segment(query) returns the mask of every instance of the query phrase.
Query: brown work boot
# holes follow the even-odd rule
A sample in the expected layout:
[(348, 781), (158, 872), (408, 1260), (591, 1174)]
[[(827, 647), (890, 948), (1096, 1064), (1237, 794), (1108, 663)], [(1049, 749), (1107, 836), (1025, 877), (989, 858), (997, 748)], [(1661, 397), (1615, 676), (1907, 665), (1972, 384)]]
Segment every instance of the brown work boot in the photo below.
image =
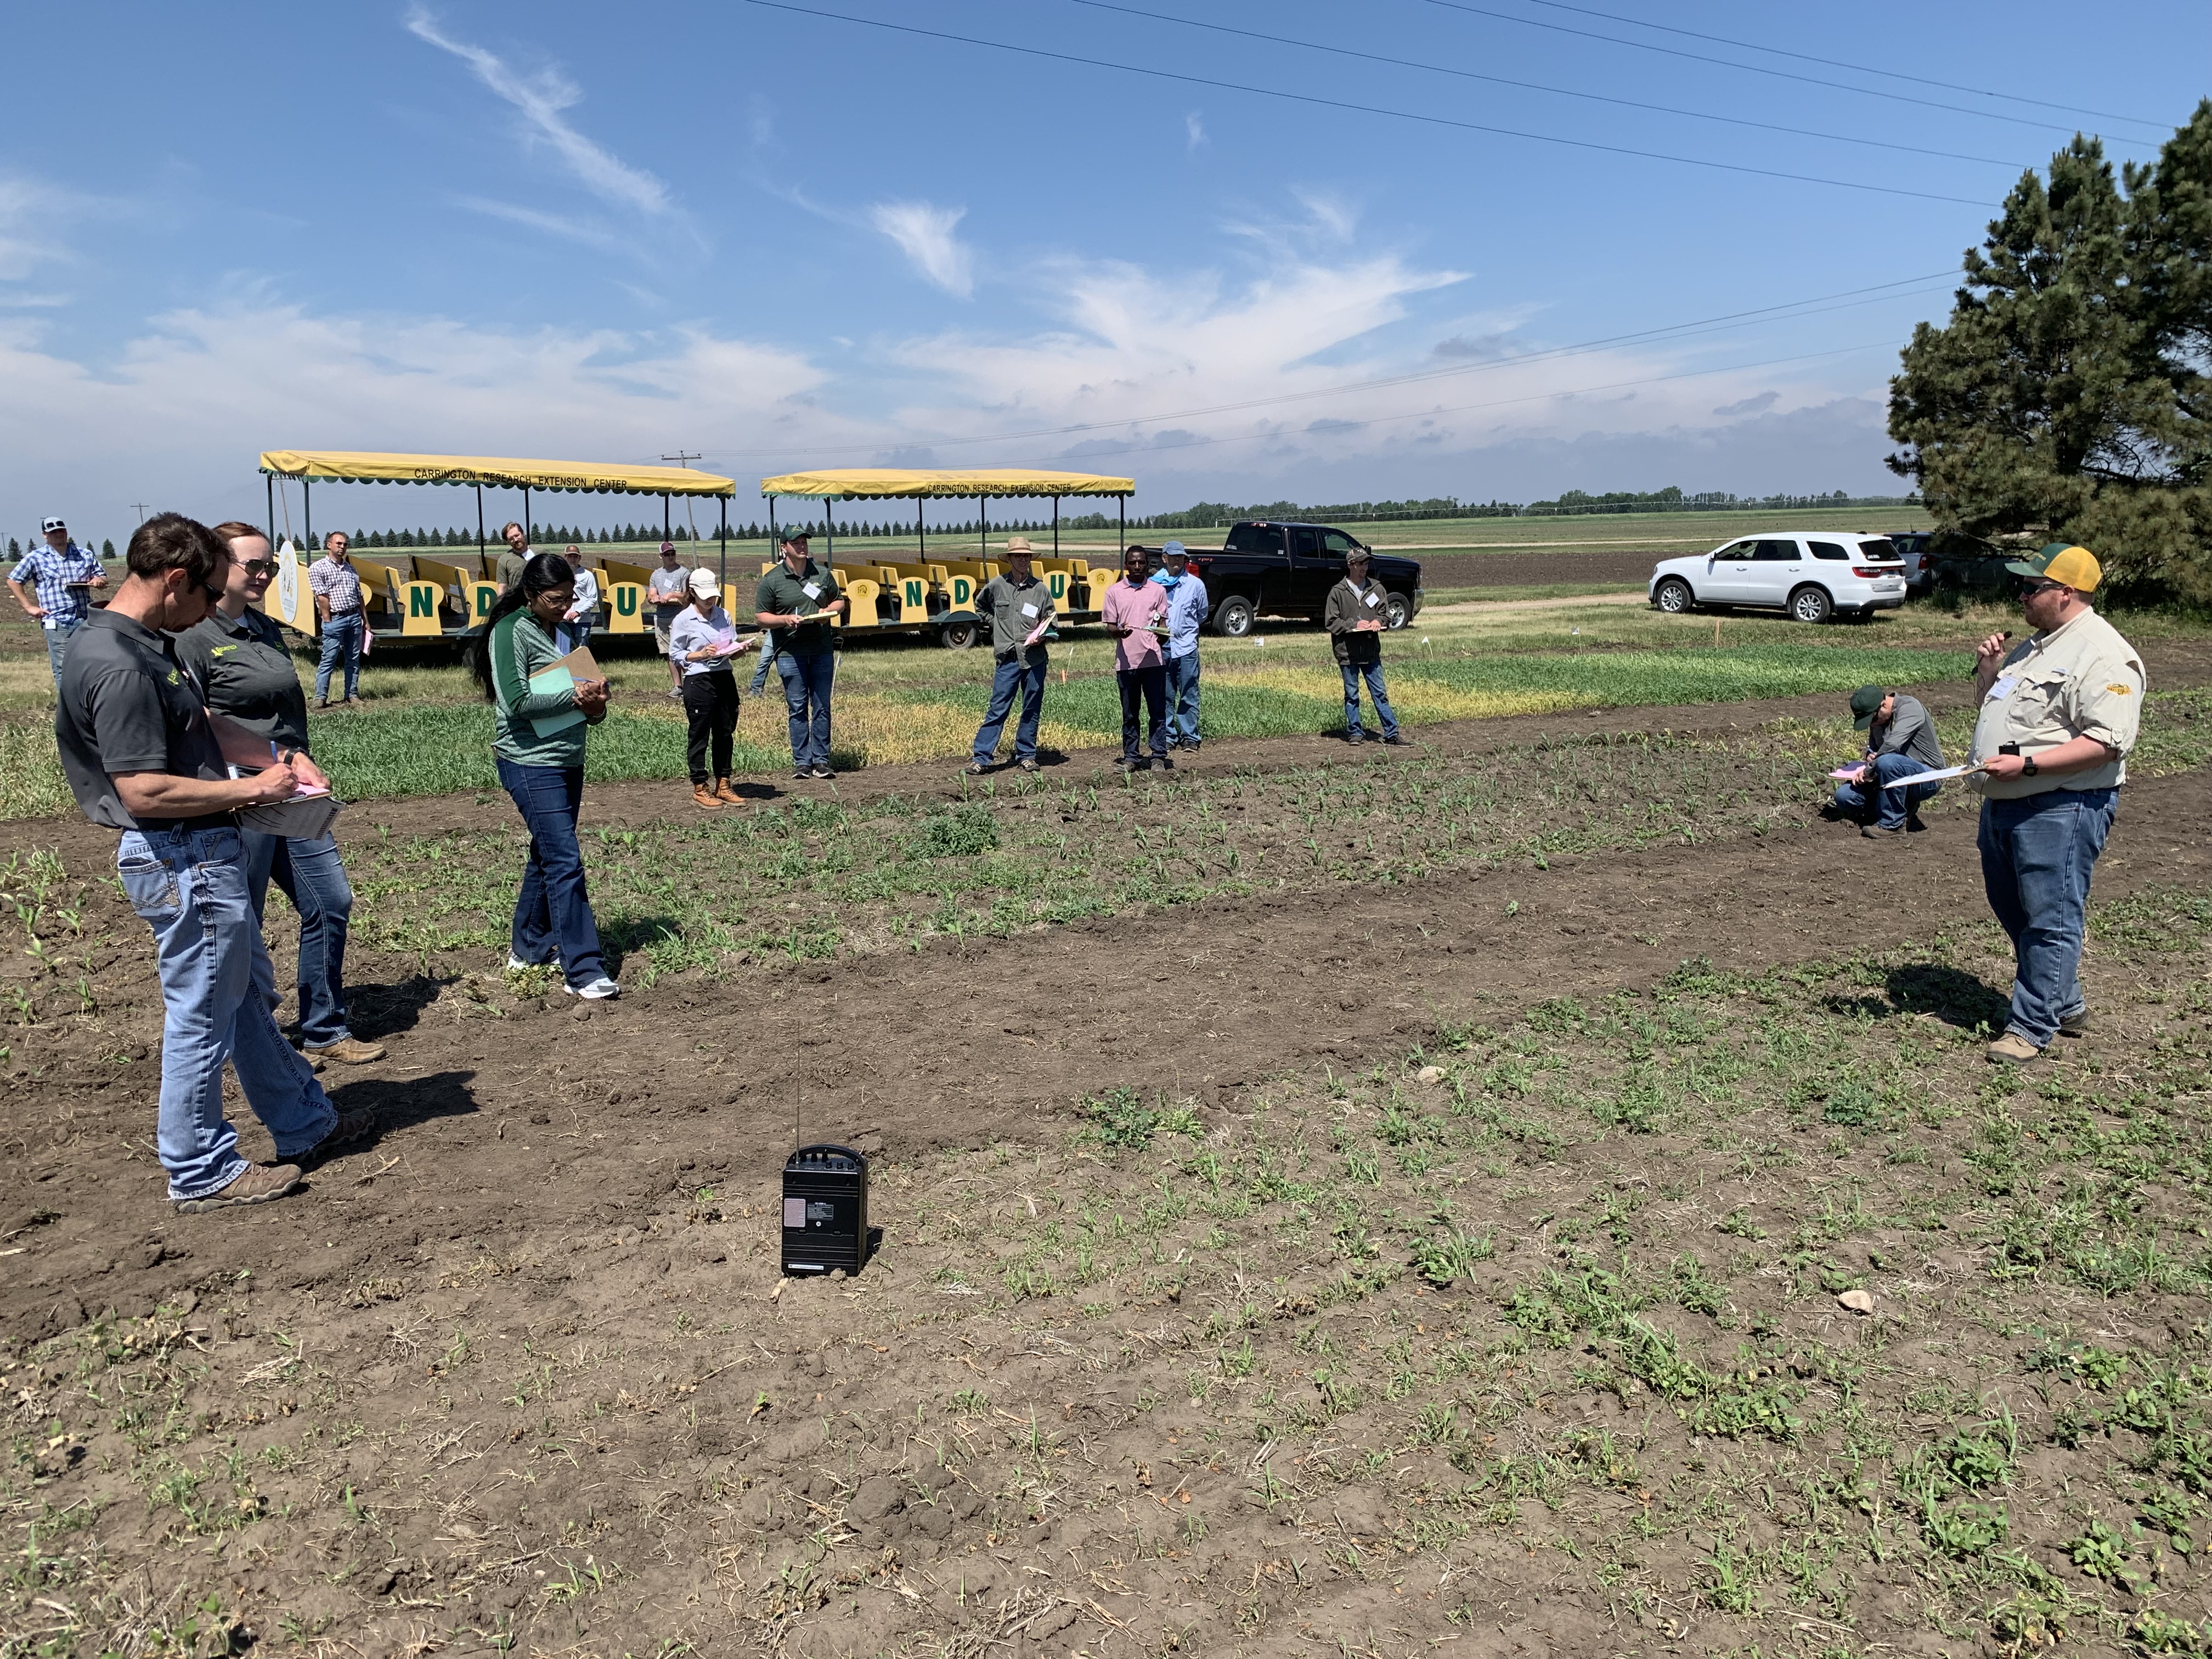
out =
[(2017, 1033), (2008, 1030), (1988, 1046), (1984, 1055), (1993, 1064), (2022, 1064), (2038, 1059), (2044, 1051)]
[(387, 1051), (384, 1046), (366, 1042), (349, 1036), (331, 1043), (302, 1049), (310, 1059), (334, 1060), (350, 1065), (368, 1064), (384, 1058)]
[(198, 1197), (176, 1200), (174, 1206), (178, 1213), (198, 1213), (223, 1208), (264, 1203), (283, 1197), (295, 1189), (304, 1176), (302, 1170), (296, 1164), (287, 1164), (270, 1166), (248, 1165), (238, 1176), (216, 1191)]
[(715, 790), (705, 782), (694, 784), (692, 793), (695, 804), (703, 809), (719, 810), (725, 805)]
[(371, 1138), (380, 1125), (378, 1115), (373, 1108), (340, 1112), (330, 1131), (313, 1146), (294, 1157), (300, 1164), (310, 1168), (339, 1152)]
[(2080, 1038), (2087, 1036), (2091, 1022), (2089, 1012), (2085, 1009), (2062, 1018), (2058, 1028), (2059, 1035), (2071, 1038)]
[(717, 780), (714, 792), (716, 799), (726, 805), (735, 805), (744, 804), (744, 798), (735, 790), (732, 780), (726, 776)]

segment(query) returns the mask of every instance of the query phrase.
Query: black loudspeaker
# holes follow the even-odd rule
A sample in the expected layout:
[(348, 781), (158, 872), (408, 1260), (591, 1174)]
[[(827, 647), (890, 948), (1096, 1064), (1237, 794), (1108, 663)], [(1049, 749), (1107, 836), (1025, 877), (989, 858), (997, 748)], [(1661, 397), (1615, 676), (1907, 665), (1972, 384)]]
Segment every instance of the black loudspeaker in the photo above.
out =
[(781, 1268), (784, 1275), (823, 1274), (842, 1268), (848, 1275), (858, 1273), (867, 1259), (870, 1235), (867, 1216), (868, 1169), (866, 1157), (857, 1151), (831, 1143), (802, 1146), (787, 1158), (783, 1173)]

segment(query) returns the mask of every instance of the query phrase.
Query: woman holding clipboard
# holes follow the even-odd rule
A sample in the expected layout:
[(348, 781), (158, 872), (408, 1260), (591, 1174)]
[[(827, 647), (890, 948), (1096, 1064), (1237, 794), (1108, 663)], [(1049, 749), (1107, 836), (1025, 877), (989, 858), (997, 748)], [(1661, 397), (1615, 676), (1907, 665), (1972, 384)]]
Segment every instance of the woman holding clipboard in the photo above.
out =
[(683, 672), (683, 696), (688, 723), (688, 767), (696, 805), (709, 811), (743, 803), (731, 782), (734, 732), (740, 701), (731, 663), (755, 641), (736, 639), (730, 617), (721, 605), (721, 590), (714, 572), (702, 567), (692, 571), (687, 581), (691, 604), (669, 624), (669, 654)]
[[(259, 529), (234, 520), (215, 528), (232, 554), (222, 595), (204, 620), (176, 640), (177, 656), (195, 678), (209, 708), (268, 747), (270, 761), (289, 761), (308, 787), (328, 791), (328, 781), (308, 757), (307, 695), (277, 623), (252, 606), (262, 599), (276, 573), (268, 541)], [(384, 1047), (358, 1040), (349, 1028), (343, 997), (343, 963), (353, 896), (334, 836), (325, 826), (312, 836), (289, 836), (241, 825), (240, 830), (252, 902), (258, 921), (264, 917), (267, 889), (272, 878), (300, 915), (300, 935), (296, 982), (300, 1046), (311, 1059), (363, 1065), (385, 1057)]]
[(608, 686), (604, 678), (578, 678), (557, 642), (557, 634), (575, 599), (574, 572), (561, 556), (540, 554), (527, 560), (519, 581), (503, 592), (465, 653), (465, 665), (495, 711), (495, 747), (499, 779), (522, 815), (532, 840), (512, 925), (509, 969), (561, 963), (565, 990), (589, 1000), (618, 996), (620, 986), (606, 974), (597, 925), (590, 907), (576, 833), (581, 797), (586, 731), (606, 716)]

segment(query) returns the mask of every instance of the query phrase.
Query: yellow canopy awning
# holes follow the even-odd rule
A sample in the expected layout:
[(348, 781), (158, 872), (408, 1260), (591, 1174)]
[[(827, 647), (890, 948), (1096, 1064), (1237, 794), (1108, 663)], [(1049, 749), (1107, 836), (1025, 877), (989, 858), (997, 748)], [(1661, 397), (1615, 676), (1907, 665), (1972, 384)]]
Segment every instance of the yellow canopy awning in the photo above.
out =
[(259, 468), (264, 473), (309, 480), (469, 485), (564, 491), (732, 497), (735, 482), (731, 478), (682, 468), (532, 459), (398, 453), (279, 451), (262, 453)]
[(993, 497), (1040, 497), (1078, 495), (1122, 495), (1134, 493), (1133, 479), (1080, 473), (1011, 469), (951, 470), (846, 469), (791, 473), (762, 480), (762, 495), (834, 498)]

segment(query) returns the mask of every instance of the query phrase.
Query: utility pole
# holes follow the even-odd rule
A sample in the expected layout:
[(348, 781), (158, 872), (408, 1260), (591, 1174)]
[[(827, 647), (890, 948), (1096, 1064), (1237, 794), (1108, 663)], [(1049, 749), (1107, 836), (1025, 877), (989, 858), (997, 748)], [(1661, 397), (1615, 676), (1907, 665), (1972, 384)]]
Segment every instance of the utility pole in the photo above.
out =
[[(659, 458), (665, 462), (674, 461), (689, 471), (690, 462), (703, 458), (700, 453), (684, 452), (680, 448), (675, 454), (664, 454)], [(692, 544), (696, 546), (698, 540), (696, 520), (693, 515), (691, 497), (686, 496), (687, 523), (690, 526)]]
[(149, 504), (140, 502), (132, 504), (139, 522), (143, 523), (148, 515), (149, 512)]

